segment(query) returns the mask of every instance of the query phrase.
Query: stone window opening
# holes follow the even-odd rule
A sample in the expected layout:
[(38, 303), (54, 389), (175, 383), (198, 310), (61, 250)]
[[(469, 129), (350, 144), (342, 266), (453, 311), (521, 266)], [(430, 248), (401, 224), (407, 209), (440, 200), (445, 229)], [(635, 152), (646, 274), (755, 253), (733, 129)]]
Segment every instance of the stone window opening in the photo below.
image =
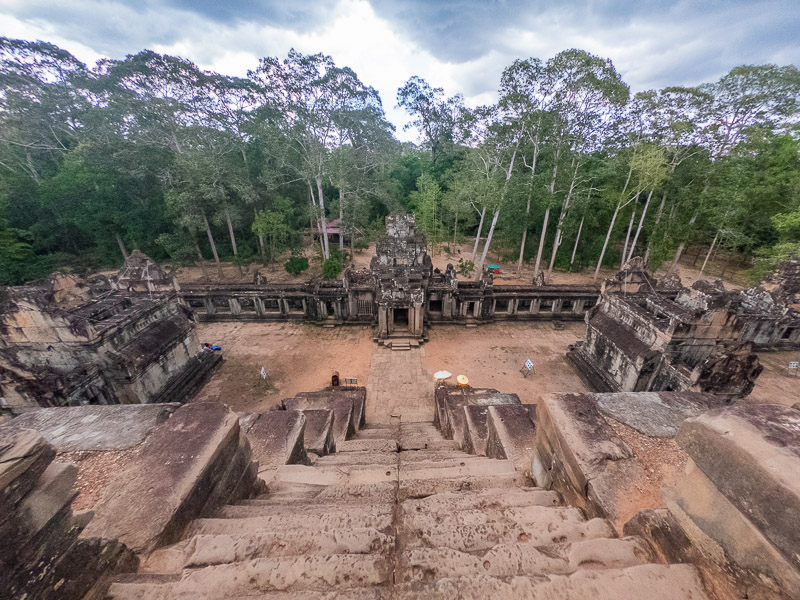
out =
[(520, 312), (530, 312), (532, 304), (532, 299), (520, 299), (518, 302), (518, 306), (517, 311)]
[(428, 309), (430, 313), (431, 312), (442, 313), (442, 304), (443, 306), (442, 300), (430, 300)]
[(264, 308), (265, 312), (280, 312), (279, 300), (275, 299), (263, 299), (262, 301)]

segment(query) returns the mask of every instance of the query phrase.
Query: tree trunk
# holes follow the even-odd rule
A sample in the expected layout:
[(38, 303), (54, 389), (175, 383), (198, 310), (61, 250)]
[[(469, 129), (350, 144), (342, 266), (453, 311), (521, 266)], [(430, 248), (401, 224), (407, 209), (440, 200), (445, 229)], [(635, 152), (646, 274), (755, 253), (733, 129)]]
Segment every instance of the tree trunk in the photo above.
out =
[(116, 240), (125, 261), (127, 261), (127, 260), (129, 256), (124, 245), (123, 241), (118, 233), (116, 233)]
[(207, 218), (203, 212), (203, 218), (206, 229), (207, 234), (217, 268), (220, 279), (224, 278), (219, 257), (217, 251), (213, 236)]
[(344, 217), (343, 208), (344, 196), (342, 188), (340, 186), (339, 193), (339, 221), (340, 219), (339, 228), (339, 249), (341, 253), (343, 253), (344, 247)]
[(457, 228), (458, 218), (458, 214), (456, 211), (454, 221), (454, 230), (453, 247), (453, 251), (455, 251), (455, 249), (457, 241)]
[(641, 231), (643, 227), (644, 220), (653, 194), (655, 189), (651, 189), (650, 193), (648, 195), (635, 235), (629, 252), (627, 258), (626, 262), (630, 261), (633, 256), (637, 241)]
[(537, 141), (534, 146), (534, 153), (532, 158), (532, 162), (530, 167), (531, 171), (531, 180), (529, 192), (527, 200), (524, 221), (524, 225), (517, 268), (517, 274), (520, 275), (524, 256), (524, 251), (526, 243), (528, 225), (528, 221), (533, 193), (533, 182), (535, 174), (535, 170), (538, 158), (538, 136)]
[(243, 277), (243, 271), (240, 263), (236, 260), (238, 257), (238, 252), (234, 233), (232, 223), (229, 212), (226, 208), (226, 218), (233, 251), (234, 253), (234, 261), (238, 270), (240, 277)]
[(559, 218), (550, 261), (546, 277), (548, 283), (551, 277), (557, 252), (562, 240), (563, 230), (563, 223), (569, 208), (571, 197), (574, 191), (576, 184), (579, 165), (575, 166), (575, 162), (573, 161), (574, 170), (572, 179), (568, 193), (564, 200)]
[(635, 211), (635, 207), (632, 213), (627, 232), (621, 260), (620, 269), (624, 267), (626, 257), (628, 252), (628, 245), (630, 238), (630, 236), (635, 218), (636, 209)]
[[(264, 240), (263, 235), (258, 234), (258, 238), (260, 254), (262, 259), (262, 264), (266, 265), (266, 249)], [(254, 219), (257, 218), (257, 211), (254, 205)]]
[(195, 240), (195, 246), (198, 258), (199, 263), (201, 267), (206, 281), (210, 281), (210, 277), (207, 268), (206, 264), (201, 251), (198, 243)]
[[(680, 259), (682, 253), (685, 247), (685, 240), (678, 245), (674, 258), (670, 267), (667, 274), (670, 275), (674, 272)], [(693, 225), (697, 217), (697, 213), (694, 213), (689, 223), (689, 229)]]
[(614, 225), (619, 212), (622, 207), (622, 203), (624, 199), (626, 191), (631, 179), (633, 170), (633, 166), (630, 166), (627, 178), (616, 207), (605, 239), (594, 275), (593, 280), (596, 280), (598, 276)]
[(480, 280), (482, 276), (482, 271), (488, 251), (490, 245), (492, 240), (493, 234), (500, 211), (499, 207), (494, 213), (492, 221), (488, 235), (482, 253), (479, 267), (477, 271), (477, 279)]
[(355, 238), (354, 232), (351, 232), (350, 237), (350, 265), (354, 267), (354, 236)]
[(607, 247), (615, 222), (619, 212), (620, 208), (619, 203), (613, 214), (611, 222), (608, 229), (598, 262), (594, 275), (593, 280), (597, 279)]
[(230, 215), (228, 210), (226, 209), (225, 213), (226, 215), (226, 219), (233, 252), (235, 257), (238, 257), (238, 252), (236, 243), (235, 236)]
[(472, 261), (474, 265), (474, 263), (476, 258), (477, 252), (479, 246), (479, 242), (485, 217), (486, 208), (485, 205), (482, 209), (481, 216), (477, 233), (473, 250), (472, 257)]
[[(319, 237), (319, 241), (323, 258), (323, 261), (325, 258), (325, 244), (323, 239), (322, 230), (322, 226), (321, 222), (318, 217), (316, 220), (316, 227)], [(313, 208), (313, 212), (316, 213), (317, 211), (317, 206), (316, 201), (314, 195), (313, 189), (309, 181), (308, 186), (310, 196), (310, 200)], [(312, 229), (313, 232), (313, 226)]]
[(548, 201), (548, 206), (545, 213), (544, 221), (540, 237), (540, 239), (534, 271), (534, 280), (538, 277), (541, 260), (548, 221), (549, 220), (550, 204), (554, 195), (558, 168), (558, 161), (560, 156), (561, 146), (559, 145), (556, 150), (551, 181), (549, 187), (550, 201)]
[(543, 221), (542, 230), (540, 236), (539, 245), (534, 270), (534, 280), (538, 277), (540, 265), (548, 223), (550, 210), (550, 206), (547, 206)]
[(583, 222), (585, 217), (582, 217), (579, 226), (571, 258), (570, 262), (570, 266), (572, 266), (574, 262), (579, 241), (581, 235)]
[(323, 192), (322, 191), (322, 178), (320, 174), (316, 178), (318, 200), (321, 212), (321, 217), (320, 221), (321, 225), (323, 239), (324, 257), (326, 259), (330, 258), (330, 254), (329, 241), (327, 231), (327, 225), (325, 213)]
[(706, 267), (710, 257), (716, 245), (719, 236), (718, 232), (714, 238), (710, 247), (707, 253), (704, 261), (702, 266), (700, 270), (700, 275), (702, 275)]

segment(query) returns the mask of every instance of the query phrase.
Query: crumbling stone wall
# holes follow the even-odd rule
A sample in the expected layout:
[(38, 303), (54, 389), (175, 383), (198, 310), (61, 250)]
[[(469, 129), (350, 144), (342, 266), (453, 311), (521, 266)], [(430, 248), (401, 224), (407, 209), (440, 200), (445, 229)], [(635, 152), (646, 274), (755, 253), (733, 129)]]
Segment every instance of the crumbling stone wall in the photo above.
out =
[(638, 263), (627, 265), (616, 277), (605, 284), (599, 303), (588, 312), (586, 318), (587, 327), (585, 340), (570, 348), (567, 357), (578, 373), (591, 388), (599, 392), (664, 391), (685, 391), (710, 392), (733, 398), (749, 395), (762, 368), (748, 341), (741, 336), (749, 317), (742, 309), (742, 293), (726, 291), (721, 284), (698, 281), (690, 288), (677, 287), (673, 278), (664, 286), (636, 267)]
[[(171, 389), (171, 400), (184, 400), (183, 390), (169, 383), (179, 380), (197, 380), (197, 375), (208, 374), (218, 362), (201, 356), (192, 314), (176, 300), (175, 289), (157, 265), (140, 252), (134, 252), (119, 273), (125, 291), (108, 289), (100, 279), (97, 290), (77, 278), (55, 275), (38, 285), (2, 289), (3, 312), (0, 321), (0, 410), (15, 413), (31, 407), (94, 404), (140, 403), (161, 400), (164, 390)], [(186, 387), (187, 392), (196, 389), (197, 385)]]

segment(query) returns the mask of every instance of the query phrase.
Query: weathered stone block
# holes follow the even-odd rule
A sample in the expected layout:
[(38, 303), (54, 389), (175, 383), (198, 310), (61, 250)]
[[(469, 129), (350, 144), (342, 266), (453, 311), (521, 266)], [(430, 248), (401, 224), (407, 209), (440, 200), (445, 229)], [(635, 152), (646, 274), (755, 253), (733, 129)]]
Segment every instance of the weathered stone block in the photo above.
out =
[(601, 412), (651, 437), (674, 437), (681, 423), (686, 419), (729, 404), (725, 398), (711, 394), (691, 392), (640, 392), (622, 393), (592, 394)]
[(157, 404), (153, 405), (97, 405), (74, 407), (49, 408), (28, 412), (6, 425), (6, 427), (20, 427), (36, 430), (59, 452), (110, 450), (124, 449), (138, 444), (160, 424), (166, 420), (181, 404)]
[(208, 403), (198, 403), (183, 406), (145, 440), (140, 452), (110, 487), (95, 507), (95, 517), (83, 533), (83, 538), (98, 537), (118, 539), (137, 553), (149, 552), (161, 545), (176, 541), (190, 521), (199, 516), (216, 484), (221, 465), (227, 465), (239, 446), (239, 418), (224, 405)]
[(483, 456), (487, 455), (486, 449), (487, 439), (489, 435), (487, 421), (489, 406), (464, 406), (464, 435), (461, 444), (463, 450), (472, 454)]
[(618, 521), (625, 516), (626, 508), (625, 503), (628, 490), (644, 477), (643, 469), (631, 450), (608, 424), (589, 394), (550, 394), (537, 405), (537, 423), (535, 449), (532, 459), (531, 472), (538, 485), (560, 491), (567, 503), (584, 508), (590, 516), (605, 517)]
[(299, 395), (294, 398), (284, 400), (284, 404), (287, 410), (327, 409), (334, 411), (333, 432), (334, 441), (337, 446), (355, 435), (356, 429), (354, 421), (354, 403), (352, 398), (336, 394), (323, 393), (319, 395)]
[(716, 571), (728, 574), (738, 588), (746, 591), (747, 597), (762, 598), (797, 598), (800, 594), (800, 572), (791, 563), (744, 513), (731, 502), (704, 473), (690, 461), (687, 474), (678, 484), (667, 500), (667, 506), (688, 536)]
[(303, 444), (306, 420), (305, 416), (301, 411), (291, 410), (261, 413), (245, 433), (250, 443), (255, 460), (259, 463), (259, 474), (272, 471), (285, 464), (304, 464), (307, 460), (305, 449)]
[(306, 418), (306, 423), (304, 437), (304, 444), (306, 451), (322, 456), (335, 452), (336, 448), (333, 436), (334, 411), (325, 409), (310, 409), (302, 411)]
[(15, 506), (36, 484), (39, 479), (55, 456), (55, 450), (38, 432), (28, 429), (5, 426), (0, 429), (0, 524), (12, 515)]
[(508, 459), (512, 461), (516, 470), (526, 475), (530, 475), (531, 458), (535, 446), (536, 436), (536, 405), (498, 405), (488, 407), (486, 456), (498, 459)]
[(684, 422), (676, 438), (709, 480), (796, 568), (800, 568), (800, 520), (800, 477), (800, 413), (792, 409), (776, 405), (741, 404), (724, 409), (716, 410)]

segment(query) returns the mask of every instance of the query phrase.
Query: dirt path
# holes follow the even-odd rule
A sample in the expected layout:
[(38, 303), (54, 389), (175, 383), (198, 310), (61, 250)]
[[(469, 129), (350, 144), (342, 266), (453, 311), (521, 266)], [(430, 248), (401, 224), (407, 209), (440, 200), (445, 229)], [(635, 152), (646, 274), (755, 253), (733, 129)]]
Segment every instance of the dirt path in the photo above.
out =
[[(430, 340), (425, 346), (424, 364), (430, 372), (446, 369), (455, 375), (462, 374), (467, 376), (474, 387), (491, 387), (503, 392), (517, 393), (525, 404), (536, 404), (544, 395), (555, 392), (582, 392), (588, 390), (566, 361), (565, 355), (568, 346), (583, 337), (586, 325), (582, 322), (566, 324), (562, 330), (556, 330), (551, 322), (531, 323), (514, 322), (485, 325), (477, 328), (465, 328), (457, 326), (437, 326), (430, 331)], [(524, 378), (520, 371), (527, 359), (533, 360), (535, 372)]]
[[(326, 329), (312, 325), (288, 323), (237, 323), (224, 322), (198, 325), (198, 334), (201, 341), (222, 345), (225, 361), (220, 369), (197, 396), (196, 401), (218, 401), (227, 404), (235, 411), (264, 411), (276, 405), (284, 398), (291, 397), (300, 392), (318, 390), (330, 384), (331, 373), (338, 371), (341, 377), (357, 377), (361, 383), (366, 381), (374, 346), (371, 328), (354, 326)], [(263, 365), (268, 374), (272, 385), (261, 379), (259, 372)]]
[(800, 361), (800, 351), (791, 351), (789, 352), (762, 352), (758, 353), (760, 363), (764, 366), (764, 371), (757, 377), (755, 388), (748, 397), (743, 400), (747, 402), (780, 404), (790, 406), (800, 401), (800, 373), (796, 370), (790, 371), (787, 367), (791, 361)]
[(370, 373), (367, 384), (367, 393), (366, 420), (368, 424), (389, 423), (392, 417), (400, 417), (403, 422), (433, 421), (434, 411), (434, 381), (431, 373), (423, 367), (422, 359), (425, 353), (424, 347), (405, 351), (396, 351), (380, 346), (375, 345), (370, 367)]

